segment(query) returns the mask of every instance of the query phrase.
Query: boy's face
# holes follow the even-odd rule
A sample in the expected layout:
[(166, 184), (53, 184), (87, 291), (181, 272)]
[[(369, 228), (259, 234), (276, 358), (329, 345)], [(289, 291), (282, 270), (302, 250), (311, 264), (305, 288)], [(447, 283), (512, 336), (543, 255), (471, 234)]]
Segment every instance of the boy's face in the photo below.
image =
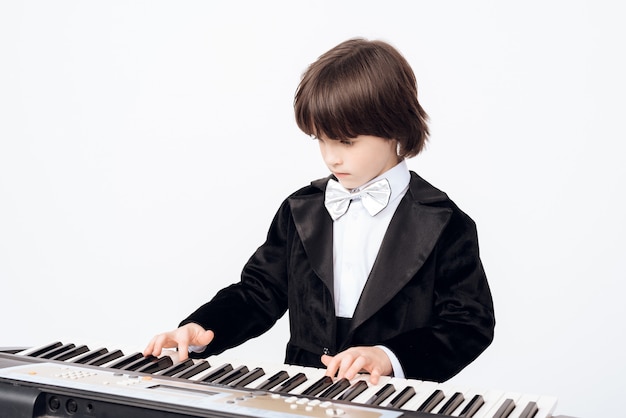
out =
[(318, 139), (320, 150), (325, 163), (343, 186), (347, 189), (354, 189), (364, 184), (398, 164), (400, 160), (397, 154), (397, 142), (374, 136), (361, 135), (349, 140), (335, 140), (323, 137)]

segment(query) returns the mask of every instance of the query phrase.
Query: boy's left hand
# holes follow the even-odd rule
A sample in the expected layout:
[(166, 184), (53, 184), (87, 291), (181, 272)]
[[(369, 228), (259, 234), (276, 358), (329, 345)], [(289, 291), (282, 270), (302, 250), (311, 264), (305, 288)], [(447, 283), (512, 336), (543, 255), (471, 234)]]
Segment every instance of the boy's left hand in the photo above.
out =
[(370, 373), (370, 383), (374, 385), (378, 383), (380, 376), (392, 374), (392, 365), (386, 353), (381, 349), (377, 347), (352, 347), (334, 356), (322, 355), (321, 360), (326, 367), (326, 375), (334, 378), (336, 375), (338, 379), (345, 378), (349, 380), (353, 379), (358, 373), (364, 371)]

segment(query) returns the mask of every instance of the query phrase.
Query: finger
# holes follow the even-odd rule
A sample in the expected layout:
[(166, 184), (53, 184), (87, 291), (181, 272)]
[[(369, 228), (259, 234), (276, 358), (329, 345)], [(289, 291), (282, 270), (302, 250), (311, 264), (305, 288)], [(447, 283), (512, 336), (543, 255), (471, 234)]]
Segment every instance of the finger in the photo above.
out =
[(342, 353), (340, 356), (339, 367), (337, 375), (338, 379), (345, 378), (351, 380), (355, 375), (349, 375), (348, 373), (353, 364), (355, 360), (353, 356), (348, 353)]
[(326, 366), (326, 369), (325, 376), (330, 376), (328, 377), (334, 378), (337, 372), (337, 368), (336, 363), (333, 356), (326, 355), (322, 355), (321, 359), (322, 363)]
[(168, 348), (168, 334), (161, 334), (154, 338), (156, 339), (155, 340), (153, 350), (151, 354), (156, 357), (158, 357), (161, 355), (163, 348)]
[(379, 381), (381, 374), (378, 368), (374, 368), (370, 373), (370, 378), (369, 380), (372, 385), (377, 385)]
[(188, 344), (184, 343), (179, 344), (178, 349), (179, 361), (186, 361), (189, 356), (189, 349)]
[(154, 348), (154, 337), (153, 337), (143, 351), (144, 358), (145, 357), (146, 357), (152, 353)]
[(345, 364), (346, 370), (343, 376), (350, 380), (352, 379), (359, 373), (363, 370), (366, 363), (364, 356), (359, 356), (355, 358), (350, 362)]
[(151, 350), (146, 354), (148, 355), (159, 356), (161, 352), (161, 344), (159, 341), (161, 336), (157, 334), (153, 339), (150, 345), (151, 346)]

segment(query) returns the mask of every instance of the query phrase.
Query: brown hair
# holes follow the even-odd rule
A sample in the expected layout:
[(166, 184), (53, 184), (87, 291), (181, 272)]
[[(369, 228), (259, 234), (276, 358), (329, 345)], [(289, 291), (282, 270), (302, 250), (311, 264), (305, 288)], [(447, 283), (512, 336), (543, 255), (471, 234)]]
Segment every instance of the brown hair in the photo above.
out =
[(346, 140), (361, 135), (370, 135), (399, 141), (399, 155), (404, 158), (413, 157), (421, 151), (428, 137), (427, 115), (418, 102), (416, 77), (406, 59), (392, 46), (382, 41), (373, 41), (357, 38), (345, 41), (324, 54), (306, 70), (295, 94), (294, 107), (297, 125), (305, 134), (318, 136), (324, 135), (331, 139)]

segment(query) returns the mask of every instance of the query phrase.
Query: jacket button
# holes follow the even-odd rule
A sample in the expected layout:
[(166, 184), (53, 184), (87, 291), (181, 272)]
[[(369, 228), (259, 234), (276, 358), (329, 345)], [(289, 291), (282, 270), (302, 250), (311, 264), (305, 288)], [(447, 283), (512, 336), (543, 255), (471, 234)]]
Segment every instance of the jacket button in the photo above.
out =
[(330, 350), (326, 347), (324, 347), (323, 350), (323, 354), (326, 355), (330, 355)]

